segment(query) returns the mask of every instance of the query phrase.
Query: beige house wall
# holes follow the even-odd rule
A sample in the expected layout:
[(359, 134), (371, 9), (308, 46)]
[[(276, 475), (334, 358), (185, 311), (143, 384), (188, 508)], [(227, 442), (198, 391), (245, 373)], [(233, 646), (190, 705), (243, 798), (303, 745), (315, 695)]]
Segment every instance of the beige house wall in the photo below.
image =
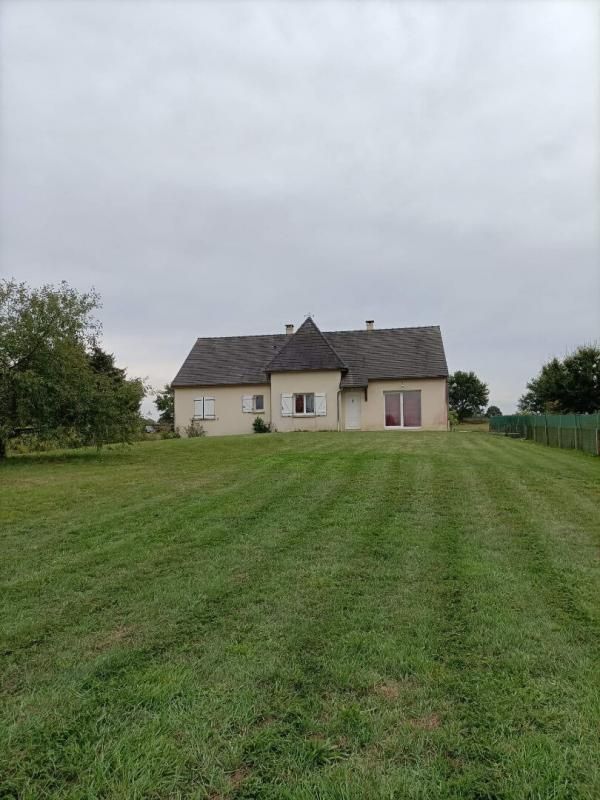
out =
[[(378, 430), (385, 430), (384, 419), (384, 392), (399, 390), (421, 390), (421, 406), (422, 424), (421, 429), (434, 430), (447, 430), (447, 419), (448, 415), (446, 381), (444, 377), (433, 379), (369, 381), (366, 401), (364, 395), (364, 390), (361, 390), (361, 430), (373, 431)], [(345, 404), (343, 391), (341, 401), (342, 425), (345, 429)]]
[[(317, 431), (322, 430), (337, 430), (338, 424), (337, 402), (341, 373), (338, 369), (329, 371), (315, 371), (272, 373), (271, 378), (271, 393), (272, 423), (277, 430), (283, 432), (297, 430)], [(327, 412), (326, 416), (281, 416), (281, 394), (299, 394), (301, 393), (322, 393), (326, 394)]]
[[(208, 435), (252, 434), (252, 424), (257, 415), (262, 416), (266, 423), (272, 423), (275, 429), (282, 432), (297, 430), (338, 430), (338, 394), (341, 375), (339, 371), (280, 372), (271, 375), (271, 384), (175, 388), (175, 427), (185, 436), (184, 428), (189, 425), (194, 413), (194, 399), (205, 396), (215, 398), (215, 420), (198, 420)], [(446, 378), (436, 379), (373, 381), (369, 383), (366, 401), (363, 390), (353, 390), (361, 396), (361, 430), (371, 431), (384, 430), (384, 392), (399, 390), (421, 390), (422, 430), (447, 430), (447, 397)], [(327, 416), (281, 416), (281, 394), (305, 393), (326, 394)], [(242, 412), (242, 396), (262, 394), (264, 398), (264, 412)], [(343, 390), (339, 396), (340, 412), (339, 427), (343, 430), (345, 426), (345, 395), (348, 390)]]
[[(256, 416), (262, 416), (268, 424), (270, 420), (270, 388), (268, 384), (250, 385), (191, 387), (175, 388), (174, 393), (175, 419), (175, 429), (179, 428), (181, 435), (185, 436), (184, 428), (188, 426), (194, 414), (194, 399), (205, 396), (215, 398), (215, 420), (198, 420), (198, 424), (202, 425), (207, 435), (247, 434), (253, 432), (252, 425)], [(247, 395), (257, 395), (261, 393), (264, 397), (264, 412), (254, 412), (250, 413), (242, 411), (242, 396)]]

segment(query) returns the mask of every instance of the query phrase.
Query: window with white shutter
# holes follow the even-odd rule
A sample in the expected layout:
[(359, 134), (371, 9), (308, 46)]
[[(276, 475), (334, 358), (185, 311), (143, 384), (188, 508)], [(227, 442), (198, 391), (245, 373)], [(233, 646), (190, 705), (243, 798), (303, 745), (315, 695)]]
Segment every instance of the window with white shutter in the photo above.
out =
[(194, 419), (215, 419), (215, 398), (210, 397), (194, 398)]
[(319, 394), (311, 393), (297, 393), (292, 396), (293, 400), (292, 404), (293, 416), (322, 416), (326, 415), (326, 397), (324, 393)]
[(287, 394), (281, 393), (281, 416), (292, 416), (293, 400), (293, 394)]
[(204, 399), (204, 419), (215, 419), (215, 402), (214, 398), (206, 397)]
[(245, 413), (259, 413), (264, 411), (264, 395), (260, 394), (261, 395), (246, 395), (242, 396), (242, 411)]
[(326, 394), (324, 393), (315, 393), (315, 412), (316, 416), (327, 416)]

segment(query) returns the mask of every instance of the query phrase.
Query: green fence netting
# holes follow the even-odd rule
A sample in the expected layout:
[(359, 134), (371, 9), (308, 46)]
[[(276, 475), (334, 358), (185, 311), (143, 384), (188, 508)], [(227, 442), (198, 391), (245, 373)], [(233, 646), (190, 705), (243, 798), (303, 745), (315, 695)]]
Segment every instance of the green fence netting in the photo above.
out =
[(572, 449), (578, 449), (596, 455), (600, 455), (600, 414), (538, 415), (513, 415), (490, 417), (490, 432), (528, 439), (544, 445)]

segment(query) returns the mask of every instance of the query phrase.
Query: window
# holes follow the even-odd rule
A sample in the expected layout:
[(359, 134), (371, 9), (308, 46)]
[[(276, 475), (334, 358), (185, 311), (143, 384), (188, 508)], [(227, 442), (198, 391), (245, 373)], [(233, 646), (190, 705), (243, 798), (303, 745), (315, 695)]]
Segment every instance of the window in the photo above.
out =
[(313, 392), (308, 394), (294, 394), (294, 415), (313, 415), (315, 412), (315, 397)]
[(281, 416), (327, 416), (326, 393), (309, 393), (293, 394), (281, 393)]
[(246, 395), (242, 396), (242, 411), (246, 413), (263, 412), (264, 410), (264, 395), (260, 394), (261, 395)]
[(420, 390), (411, 390), (413, 391), (387, 392), (384, 394), (385, 402), (385, 427), (392, 428), (400, 427), (411, 428), (416, 428), (421, 426), (421, 394)]
[(211, 397), (194, 398), (194, 419), (201, 419), (206, 420), (211, 419), (215, 419), (215, 399)]

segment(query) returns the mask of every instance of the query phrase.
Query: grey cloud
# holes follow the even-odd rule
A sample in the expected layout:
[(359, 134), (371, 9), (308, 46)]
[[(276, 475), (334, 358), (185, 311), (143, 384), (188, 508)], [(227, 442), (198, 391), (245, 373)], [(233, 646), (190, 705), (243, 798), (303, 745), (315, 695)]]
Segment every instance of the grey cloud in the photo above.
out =
[(509, 410), (545, 357), (598, 337), (600, 331), (599, 224), (599, 6), (594, 3), (364, 3), (20, 2), (5, 0), (0, 11), (1, 90), (0, 149), (0, 271), (35, 283), (65, 279), (85, 289), (92, 284), (103, 294), (105, 342), (131, 371), (161, 383), (171, 378), (197, 335), (269, 332), (312, 312), (323, 329), (357, 327), (369, 316), (381, 325), (442, 324), (451, 369), (474, 368), (491, 384), (492, 400)]

